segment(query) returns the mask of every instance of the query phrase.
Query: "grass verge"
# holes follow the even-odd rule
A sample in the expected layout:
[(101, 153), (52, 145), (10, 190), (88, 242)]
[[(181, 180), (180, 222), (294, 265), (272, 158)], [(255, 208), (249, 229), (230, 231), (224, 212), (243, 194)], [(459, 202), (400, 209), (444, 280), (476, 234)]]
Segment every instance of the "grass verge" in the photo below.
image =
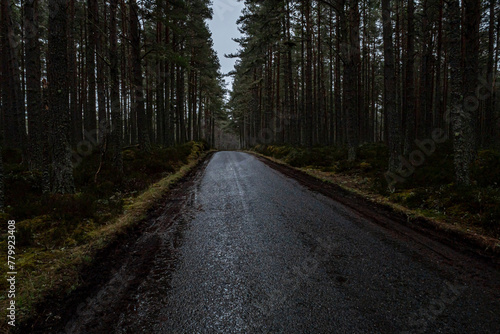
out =
[[(93, 262), (96, 255), (114, 242), (128, 231), (143, 222), (150, 210), (160, 203), (169, 190), (201, 162), (205, 159), (210, 152), (205, 151), (194, 143), (182, 163), (177, 163), (171, 173), (151, 185), (141, 192), (129, 193), (130, 197), (123, 198), (123, 213), (111, 217), (107, 211), (106, 221), (97, 223), (91, 219), (81, 220), (69, 235), (58, 236), (54, 234), (64, 234), (59, 227), (52, 228), (48, 235), (38, 231), (37, 225), (48, 228), (53, 224), (54, 217), (48, 215), (35, 217), (18, 223), (17, 240), (24, 240), (25, 244), (16, 248), (16, 268), (18, 273), (16, 279), (16, 323), (33, 316), (36, 306), (46, 298), (56, 295), (68, 295), (82, 284), (80, 274), (83, 269)], [(0, 299), (0, 315), (3, 319), (7, 319), (7, 309), (9, 302), (6, 294), (1, 294)], [(8, 325), (6, 320), (1, 322), (0, 332), (8, 333), (12, 327)], [(6, 237), (2, 235), (1, 248), (6, 251)], [(8, 290), (5, 278), (0, 284), (3, 291)], [(63, 242), (49, 243), (57, 239), (67, 239)], [(26, 243), (25, 238), (35, 238), (32, 242)], [(43, 234), (42, 239), (38, 234)], [(73, 242), (68, 242), (68, 237)]]
[[(295, 169), (322, 181), (333, 184), (348, 192), (388, 209), (405, 217), (410, 222), (426, 226), (456, 239), (462, 240), (483, 254), (500, 255), (500, 246), (499, 233), (500, 221), (496, 219), (496, 211), (500, 204), (500, 193), (496, 187), (477, 184), (467, 189), (458, 188), (444, 181), (450, 176), (441, 174), (438, 181), (424, 178), (431, 172), (425, 170), (433, 167), (424, 166), (421, 172), (424, 176), (420, 181), (418, 175), (407, 184), (403, 184), (394, 192), (388, 191), (383, 175), (386, 167), (383, 161), (385, 159), (383, 147), (370, 147), (368, 153), (361, 151), (361, 159), (354, 162), (348, 162), (341, 148), (315, 148), (311, 150), (286, 146), (258, 146), (249, 152), (283, 165)], [(490, 181), (496, 176), (490, 176)]]

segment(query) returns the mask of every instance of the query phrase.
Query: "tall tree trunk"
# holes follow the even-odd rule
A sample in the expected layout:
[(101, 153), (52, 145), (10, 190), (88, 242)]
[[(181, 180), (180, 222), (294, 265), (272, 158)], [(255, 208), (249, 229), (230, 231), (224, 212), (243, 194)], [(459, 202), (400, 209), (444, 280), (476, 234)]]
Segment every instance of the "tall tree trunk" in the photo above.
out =
[(81, 109), (82, 99), (78, 95), (78, 89), (79, 85), (78, 81), (77, 64), (77, 55), (75, 41), (75, 0), (70, 0), (68, 14), (69, 14), (68, 31), (68, 72), (70, 91), (70, 116), (71, 120), (70, 133), (70, 137), (72, 146), (77, 146), (78, 143), (83, 140), (82, 127), (82, 116)]
[(416, 121), (417, 131), (419, 136), (425, 136), (427, 129), (426, 130), (427, 121), (430, 111), (430, 78), (430, 58), (432, 55), (432, 49), (431, 42), (432, 34), (429, 21), (430, 19), (429, 0), (423, 0), (422, 33), (422, 48), (421, 55), (420, 78), (419, 97), (418, 101), (417, 122)]
[[(188, 72), (188, 78), (187, 83), (188, 87), (187, 106), (188, 107), (187, 114), (187, 139), (188, 141), (192, 140), (192, 129), (193, 113), (194, 109), (193, 107), (193, 103), (194, 79), (195, 81), (194, 74), (194, 69), (193, 69), (195, 65), (193, 59), (191, 61), (190, 67), (191, 67)], [(192, 48), (191, 52), (193, 52), (194, 48)]]
[(406, 103), (404, 112), (406, 112), (406, 123), (405, 132), (404, 155), (409, 155), (416, 137), (415, 128), (415, 89), (414, 66), (415, 53), (414, 46), (414, 39), (415, 35), (414, 24), (414, 0), (408, 0), (408, 22), (407, 45), (407, 57), (406, 70), (405, 87)]
[[(185, 113), (184, 105), (185, 87), (185, 70), (182, 66), (178, 66), (176, 76), (176, 108), (177, 116), (178, 138), (178, 143), (186, 143), (186, 134), (185, 117), (184, 113)], [(182, 46), (181, 51), (182, 53)]]
[(49, 105), (49, 94), (48, 83), (45, 77), (42, 81), (42, 105), (41, 116), (42, 120), (41, 124), (42, 132), (43, 133), (47, 134), (47, 136), (42, 136), (42, 190), (43, 194), (47, 194), (51, 192), (51, 181), (50, 172), (51, 170), (50, 165), (52, 161), (51, 156), (51, 137), (47, 138), (50, 134), (51, 127), (52, 117), (51, 111)]
[(138, 16), (138, 8), (136, 0), (129, 0), (130, 8), (130, 30), (132, 50), (132, 60), (133, 76), (132, 81), (134, 89), (134, 103), (132, 107), (137, 118), (138, 143), (142, 150), (150, 151), (151, 147), (147, 130), (146, 118), (144, 101), (143, 78), (141, 60), (141, 45)]
[(359, 32), (360, 16), (358, 4), (358, 0), (349, 1), (349, 12), (348, 19), (349, 23), (348, 44), (348, 59), (345, 65), (345, 80), (347, 84), (345, 94), (345, 107), (347, 119), (348, 161), (355, 161), (357, 154), (357, 148), (359, 144), (359, 124), (358, 104), (360, 92), (358, 90), (358, 77), (360, 54), (360, 44)]
[(450, 85), (451, 87), (451, 117), (453, 136), (454, 150), (455, 154), (454, 158), (456, 178), (457, 185), (468, 185), (470, 182), (469, 168), (470, 158), (470, 151), (474, 144), (471, 137), (472, 133), (470, 126), (470, 115), (463, 109), (463, 92), (461, 64), (461, 35), (459, 27), (461, 26), (461, 18), (459, 0), (450, 0), (448, 3), (448, 11), (450, 28), (448, 37), (449, 47), (451, 75)]
[[(176, 117), (175, 113), (176, 111), (174, 107), (174, 103), (176, 96), (176, 72), (177, 68), (174, 62), (171, 62), (170, 67), (170, 81), (169, 86), (170, 90), (169, 94), (170, 98), (169, 100), (168, 117), (169, 122), (168, 126), (169, 130), (169, 139), (170, 145), (174, 145), (174, 144), (178, 143), (179, 137), (177, 134), (178, 127), (176, 125)], [(176, 39), (174, 33), (172, 44), (175, 46)]]
[(329, 25), (329, 38), (330, 42), (328, 47), (329, 53), (329, 99), (327, 108), (329, 113), (329, 118), (328, 127), (329, 131), (328, 144), (331, 145), (335, 144), (335, 122), (334, 115), (335, 117), (334, 100), (334, 61), (334, 30), (334, 16), (333, 7), (330, 7), (329, 12), (329, 19), (328, 17)]
[[(98, 111), (97, 115), (99, 120), (98, 127), (98, 142), (102, 151), (105, 151), (104, 139), (106, 139), (107, 131), (106, 98), (105, 77), (104, 59), (105, 57), (104, 37), (106, 32), (104, 27), (106, 23), (100, 24), (98, 5), (96, 3), (95, 23), (96, 25), (95, 38), (97, 73), (97, 93)], [(101, 11), (104, 12), (104, 22), (106, 22), (106, 5), (104, 4)]]
[(305, 33), (306, 47), (305, 78), (305, 121), (304, 142), (306, 146), (311, 147), (313, 144), (313, 100), (312, 91), (313, 87), (312, 74), (312, 26), (310, 14), (311, 6), (310, 0), (304, 0), (303, 3), (304, 8), (306, 29)]
[(336, 39), (336, 46), (335, 69), (334, 99), (335, 119), (335, 142), (337, 145), (343, 143), (343, 139), (344, 137), (342, 129), (342, 104), (341, 85), (342, 87), (341, 78), (341, 44), (342, 40), (341, 31), (341, 24), (340, 19), (344, 20), (346, 18), (337, 14), (336, 31), (335, 37)]
[[(123, 107), (122, 111), (123, 133), (123, 141), (126, 145), (131, 143), (131, 137), (129, 113), (130, 108), (129, 99), (129, 91), (128, 86), (130, 82), (128, 69), (130, 65), (129, 61), (128, 63), (129, 58), (128, 43), (121, 43), (120, 49), (121, 57), (120, 67), (121, 79), (121, 87), (122, 105)], [(125, 1), (119, 1), (121, 17), (121, 32), (125, 39), (129, 39), (128, 28), (128, 19), (127, 21), (128, 14), (127, 7)]]
[(486, 72), (488, 87), (488, 96), (485, 102), (485, 114), (484, 131), (482, 131), (482, 142), (483, 146), (490, 146), (494, 144), (495, 132), (495, 102), (494, 98), (495, 80), (494, 48), (495, 42), (495, 6), (496, 0), (490, 0), (489, 17), (488, 46), (488, 56)]
[(444, 115), (443, 108), (443, 103), (442, 82), (442, 77), (441, 73), (442, 65), (443, 33), (443, 14), (444, 0), (439, 0), (439, 11), (438, 26), (437, 49), (436, 75), (435, 86), (435, 94), (434, 115), (433, 128), (442, 127), (443, 115)]
[(291, 39), (290, 5), (289, 2), (286, 2), (286, 23), (285, 30), (287, 42), (286, 64), (285, 75), (285, 83), (286, 87), (285, 92), (285, 104), (287, 111), (288, 117), (290, 120), (290, 124), (289, 129), (291, 142), (296, 145), (297, 143), (298, 136), (296, 132), (297, 121), (295, 116), (296, 112), (294, 107), (295, 105), (294, 101), (295, 97), (293, 77), (293, 66), (292, 49), (295, 44)]
[(42, 109), (40, 53), (38, 14), (38, 0), (26, 0), (24, 10), (26, 48), (25, 52), (26, 64), (27, 107), (28, 119), (28, 124), (30, 149), (30, 168), (34, 170), (42, 170), (43, 157), (42, 154), (43, 147), (42, 138), (43, 134), (41, 113)]
[(51, 117), (50, 139), (51, 137), (52, 169), (53, 177), (52, 192), (64, 194), (75, 192), (71, 159), (71, 154), (69, 146), (69, 141), (67, 137), (69, 124), (67, 74), (67, 42), (66, 38), (67, 20), (66, 12), (67, 8), (67, 0), (49, 0), (49, 21), (48, 28), (49, 32), (48, 43), (48, 54), (47, 61), (48, 65), (49, 103)]
[[(165, 136), (164, 132), (165, 130), (164, 126), (165, 110), (165, 92), (164, 88), (165, 76), (165, 66), (164, 61), (161, 57), (157, 57), (156, 62), (156, 69), (157, 73), (156, 78), (156, 99), (157, 103), (156, 116), (156, 144), (162, 145), (166, 144), (164, 140)], [(162, 14), (164, 14), (164, 9), (161, 1), (157, 0), (156, 6), (157, 8), (156, 37), (156, 44), (158, 49), (163, 49), (163, 43), (162, 34), (163, 30), (162, 21)]]
[[(174, 145), (175, 139), (174, 140), (173, 121), (172, 103), (173, 95), (173, 90), (172, 88), (174, 68), (173, 63), (165, 62), (165, 111), (164, 134), (165, 142), (166, 146), (170, 146)], [(171, 47), (170, 35), (169, 20), (165, 25), (165, 43), (166, 47)], [(169, 8), (169, 1), (167, 0), (166, 3), (166, 12)]]
[(4, 142), (5, 146), (22, 149), (24, 157), (26, 136), (25, 126), (24, 103), (22, 96), (19, 69), (20, 69), (17, 57), (17, 47), (19, 43), (16, 39), (13, 27), (12, 17), (12, 13), (9, 0), (2, 0), (1, 5), (1, 10), (2, 18), (1, 22), (2, 44), (2, 95), (4, 134)]
[(117, 42), (117, 10), (118, 0), (111, 0), (110, 5), (110, 25), (109, 29), (110, 53), (110, 68), (111, 90), (111, 114), (112, 128), (110, 136), (111, 156), (112, 165), (120, 174), (123, 173), (122, 144), (122, 117), (120, 107), (120, 86), (118, 74), (119, 74), (119, 60)]
[(87, 91), (87, 98), (88, 98), (85, 110), (84, 119), (84, 127), (86, 132), (85, 137), (90, 140), (93, 141), (97, 140), (96, 135), (97, 131), (96, 108), (96, 85), (95, 66), (96, 60), (95, 60), (97, 33), (97, 20), (96, 15), (98, 15), (97, 0), (88, 0), (88, 4), (87, 15), (88, 19), (87, 24), (87, 35), (86, 58), (87, 82), (88, 86)]
[(464, 61), (464, 80), (463, 84), (464, 108), (465, 114), (468, 118), (468, 130), (472, 132), (469, 135), (473, 145), (467, 153), (469, 156), (469, 163), (473, 161), (475, 153), (479, 143), (480, 136), (478, 123), (479, 117), (479, 102), (476, 96), (476, 91), (479, 84), (478, 76), (479, 76), (478, 64), (479, 60), (479, 44), (480, 42), (479, 27), (481, 19), (481, 7), (480, 0), (464, 0), (463, 3), (465, 13), (463, 30), (464, 34), (464, 52), (465, 56)]
[(86, 18), (83, 18), (80, 27), (80, 33), (81, 31), (80, 40), (80, 84), (79, 109), (81, 120), (81, 124), (80, 131), (83, 140), (83, 129), (86, 129), (85, 122), (85, 118), (87, 115), (87, 83), (88, 75), (87, 77), (86, 58), (86, 53), (84, 56), (83, 47), (88, 39), (87, 34), (87, 25), (83, 23), (86, 22)]
[(145, 70), (146, 90), (146, 111), (145, 116), (146, 114), (145, 121), (146, 125), (145, 127), (147, 136), (150, 143), (154, 140), (153, 133), (153, 94), (151, 85), (152, 83), (152, 79), (151, 74), (154, 72), (151, 70), (150, 59), (146, 58), (145, 64), (146, 72)]
[(198, 139), (196, 140), (200, 140), (205, 138), (203, 133), (202, 132), (202, 125), (203, 105), (203, 87), (201, 83), (198, 86), (199, 90), (198, 95), (198, 118), (197, 122), (198, 134)]
[(400, 167), (399, 158), (401, 154), (400, 118), (396, 108), (395, 70), (392, 34), (393, 33), (390, 4), (390, 0), (382, 0), (383, 39), (384, 43), (384, 104), (385, 114), (387, 118), (388, 143), (390, 156), (388, 168), (389, 172), (394, 172)]

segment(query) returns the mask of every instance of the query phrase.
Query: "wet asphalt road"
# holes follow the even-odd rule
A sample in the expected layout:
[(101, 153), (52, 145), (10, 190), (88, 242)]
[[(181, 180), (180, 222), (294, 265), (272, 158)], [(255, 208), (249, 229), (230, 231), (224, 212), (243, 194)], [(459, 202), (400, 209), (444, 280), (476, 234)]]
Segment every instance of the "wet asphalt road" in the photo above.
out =
[[(462, 255), (442, 257), (417, 242), (399, 237), (328, 198), (312, 192), (267, 166), (251, 155), (237, 152), (220, 152), (215, 154), (191, 190), (191, 195), (182, 218), (186, 220), (181, 242), (176, 248), (174, 272), (162, 274), (171, 265), (162, 254), (162, 247), (157, 247), (152, 271), (130, 294), (128, 305), (123, 305), (114, 327), (116, 333), (403, 333), (500, 333), (500, 277), (497, 269), (471, 266), (462, 262)], [(167, 232), (161, 231), (153, 240), (162, 239)], [(82, 317), (96, 317), (105, 315), (93, 315), (82, 313)], [(78, 326), (71, 327), (70, 332), (79, 333)]]

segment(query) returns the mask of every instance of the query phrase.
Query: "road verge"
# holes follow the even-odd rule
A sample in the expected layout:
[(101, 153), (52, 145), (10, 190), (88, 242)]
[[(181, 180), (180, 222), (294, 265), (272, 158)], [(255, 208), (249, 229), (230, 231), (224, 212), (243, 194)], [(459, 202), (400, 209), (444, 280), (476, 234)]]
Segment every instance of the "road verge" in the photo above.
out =
[(4, 322), (0, 328), (1, 333), (33, 333), (56, 332), (70, 314), (74, 313), (80, 302), (94, 290), (111, 275), (116, 266), (120, 264), (120, 259), (127, 256), (128, 245), (133, 244), (142, 233), (147, 223), (167, 201), (170, 191), (193, 177), (203, 164), (215, 151), (193, 153), (189, 158), (188, 162), (173, 173), (153, 184), (130, 202), (122, 215), (111, 219), (108, 223), (89, 233), (87, 242), (66, 252), (59, 252), (57, 261), (51, 267), (45, 267), (35, 276), (30, 277), (30, 281), (23, 283), (35, 285), (36, 289), (23, 289), (32, 293), (17, 297), (24, 303), (24, 307), (19, 315), (16, 327), (7, 327)]
[(400, 234), (406, 232), (391, 222), (395, 221), (401, 225), (409, 228), (461, 252), (472, 254), (500, 266), (500, 241), (497, 239), (463, 230), (436, 219), (426, 217), (417, 212), (395, 203), (382, 196), (367, 193), (361, 190), (348, 187), (338, 182), (317, 170), (292, 167), (281, 160), (251, 151), (245, 151), (253, 155), (270, 167), (279, 171), (287, 176), (295, 179), (305, 186), (345, 205), (380, 225), (393, 229), (400, 230)]

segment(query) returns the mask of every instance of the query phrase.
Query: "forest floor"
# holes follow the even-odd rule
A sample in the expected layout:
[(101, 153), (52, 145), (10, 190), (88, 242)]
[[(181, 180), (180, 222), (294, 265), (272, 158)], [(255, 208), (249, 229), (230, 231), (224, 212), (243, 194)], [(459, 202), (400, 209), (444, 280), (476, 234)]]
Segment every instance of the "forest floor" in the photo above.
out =
[[(101, 170), (99, 176), (94, 175), (99, 165), (99, 153), (91, 156), (75, 169), (75, 181), (78, 191), (76, 195), (45, 195), (40, 192), (40, 176), (22, 169), (15, 158), (7, 159), (6, 186), (8, 203), (7, 212), (1, 216), (5, 220), (16, 219), (16, 269), (18, 273), (16, 279), (16, 320), (17, 330), (28, 323), (35, 324), (43, 317), (45, 321), (56, 321), (59, 316), (61, 302), (86, 286), (92, 276), (100, 277), (106, 274), (106, 265), (97, 272), (87, 270), (102, 262), (100, 258), (108, 256), (107, 251), (129, 238), (134, 239), (134, 232), (165, 199), (172, 187), (186, 178), (211, 153), (205, 144), (192, 142), (175, 148), (157, 149), (147, 154), (133, 147), (124, 150), (124, 176), (118, 177), (111, 171)], [(6, 320), (8, 300), (4, 293), (0, 298), (0, 316)], [(7, 233), (0, 235), (0, 249), (7, 251)], [(0, 327), (0, 333), (7, 333), (11, 328), (2, 320)], [(0, 285), (1, 290), (7, 291), (7, 280), (1, 280)]]
[[(431, 161), (415, 172), (411, 179), (399, 185), (394, 191), (390, 191), (383, 175), (386, 168), (384, 161), (386, 157), (384, 147), (380, 145), (368, 145), (362, 149), (357, 161), (347, 162), (343, 150), (335, 148), (317, 148), (309, 150), (284, 146), (258, 146), (249, 152), (259, 155), (261, 160), (284, 174), (300, 180), (307, 186), (344, 204), (360, 202), (369, 203), (374, 207), (400, 215), (400, 220), (415, 229), (421, 230), (439, 240), (455, 247), (498, 258), (500, 254), (500, 180), (496, 180), (500, 175), (496, 163), (500, 156), (496, 151), (485, 151), (480, 153), (480, 157), (473, 167), (474, 172), (480, 175), (473, 186), (466, 188), (453, 186), (452, 157), (448, 154), (442, 159)], [(355, 204), (359, 209), (363, 205)], [(320, 182), (312, 181), (313, 177)]]

